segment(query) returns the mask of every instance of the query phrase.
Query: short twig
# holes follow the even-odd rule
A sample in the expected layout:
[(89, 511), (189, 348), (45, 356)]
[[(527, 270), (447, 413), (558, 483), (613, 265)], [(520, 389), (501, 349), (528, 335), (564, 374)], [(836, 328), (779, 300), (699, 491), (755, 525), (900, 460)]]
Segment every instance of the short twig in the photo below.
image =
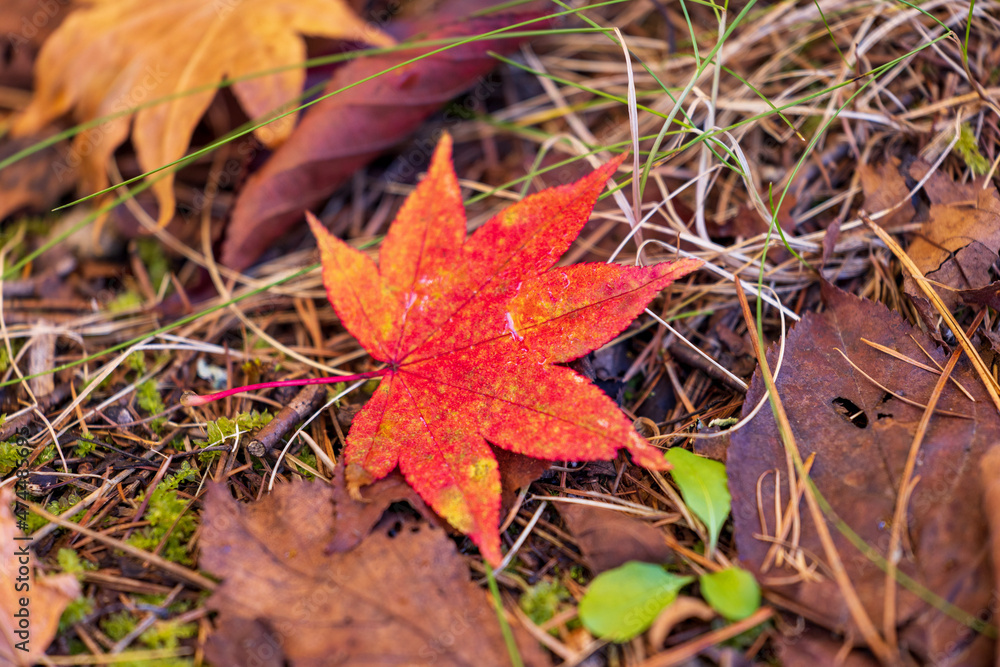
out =
[(305, 420), (311, 412), (318, 408), (325, 395), (325, 388), (320, 385), (308, 385), (303, 388), (267, 425), (263, 427), (247, 445), (247, 449), (253, 456), (264, 457), (283, 436), (297, 424)]

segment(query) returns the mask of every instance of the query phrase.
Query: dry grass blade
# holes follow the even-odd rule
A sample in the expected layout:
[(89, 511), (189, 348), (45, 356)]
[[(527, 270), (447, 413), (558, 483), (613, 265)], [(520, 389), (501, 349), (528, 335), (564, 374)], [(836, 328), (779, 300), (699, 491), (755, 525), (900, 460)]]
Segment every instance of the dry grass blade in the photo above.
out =
[[(913, 359), (893, 349), (875, 342), (870, 341), (864, 338), (859, 339), (866, 344), (888, 355), (912, 365), (937, 375), (941, 375), (943, 371), (939, 368), (934, 368)], [(949, 381), (955, 385), (962, 393), (972, 401), (975, 402), (974, 397), (962, 385), (956, 378), (949, 378)]]
[[(953, 352), (933, 389), (919, 423), (908, 453), (899, 487), (887, 554), (887, 560), (884, 608), (883, 615), (883, 630), (891, 647), (897, 647), (896, 623), (896, 575), (903, 529), (906, 525), (906, 509), (913, 486), (911, 482), (914, 472), (920, 447), (928, 428), (937, 403), (961, 355), (962, 349), (957, 347)], [(971, 336), (983, 321), (986, 309), (979, 312), (966, 335)]]
[(933, 288), (928, 285), (922, 273), (901, 247), (887, 232), (877, 225), (866, 215), (862, 213), (862, 218), (866, 224), (890, 250), (904, 266), (927, 297), (953, 333), (983, 382), (985, 388), (998, 411), (1000, 411), (1000, 395), (997, 384), (985, 363), (974, 347), (962, 328), (957, 323), (954, 317)]
[[(928, 409), (928, 406), (912, 400), (886, 387), (877, 381), (864, 371), (856, 364), (839, 348), (835, 348), (848, 363), (855, 370), (876, 386), (901, 401), (922, 409)], [(937, 410), (938, 414), (957, 418), (968, 419), (972, 419), (973, 417), (966, 415), (945, 410)]]

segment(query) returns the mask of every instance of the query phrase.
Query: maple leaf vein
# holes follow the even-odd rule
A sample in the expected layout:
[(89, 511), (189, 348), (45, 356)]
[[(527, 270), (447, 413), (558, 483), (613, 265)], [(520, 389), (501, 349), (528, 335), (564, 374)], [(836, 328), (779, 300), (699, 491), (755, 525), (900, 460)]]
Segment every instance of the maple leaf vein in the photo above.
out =
[[(620, 292), (602, 299), (596, 300), (568, 311), (550, 319), (538, 322), (519, 329), (520, 334), (525, 337), (535, 330), (586, 310), (598, 307), (611, 301), (624, 298), (645, 288), (645, 285), (639, 285), (625, 292)], [(406, 365), (414, 364), (438, 359), (498, 341), (507, 337), (510, 332), (503, 332), (492, 337), (482, 339), (463, 346), (443, 351), (424, 357), (420, 357), (408, 361)], [(438, 328), (442, 327), (453, 319), (454, 315), (441, 324)], [(410, 353), (411, 354), (419, 352), (419, 347)]]
[(456, 389), (494, 400), (565, 423), (597, 435), (605, 440), (616, 442), (615, 438), (609, 438), (603, 431), (575, 422), (570, 419), (538, 409), (533, 405), (524, 404), (499, 396), (439, 378), (415, 372), (407, 369), (405, 373), (420, 379)]
[[(474, 302), (481, 292), (495, 280), (498, 274), (519, 256), (531, 240), (543, 232), (545, 228), (537, 227), (527, 235), (522, 243), (508, 255), (492, 274), (473, 291), (466, 300), (453, 310), (449, 317), (442, 320), (440, 324), (436, 325), (420, 343), (416, 345), (399, 360), (400, 365), (404, 363), (411, 355), (417, 352), (434, 338), (446, 324), (450, 322), (467, 306)], [(559, 209), (560, 213), (572, 206), (573, 200), (561, 205)], [(557, 213), (554, 217), (558, 217)]]
[[(420, 407), (420, 404), (410, 387), (406, 385), (403, 377), (399, 378), (412, 403), (430, 440), (434, 443), (436, 450), (440, 452), (443, 448)], [(460, 479), (462, 475), (461, 471), (456, 469), (446, 457), (440, 456), (441, 464), (448, 469), (453, 479)], [(467, 493), (464, 486), (460, 484), (455, 486), (469, 505), (472, 505), (475, 499)], [(420, 378), (421, 376), (413, 372), (412, 376)]]

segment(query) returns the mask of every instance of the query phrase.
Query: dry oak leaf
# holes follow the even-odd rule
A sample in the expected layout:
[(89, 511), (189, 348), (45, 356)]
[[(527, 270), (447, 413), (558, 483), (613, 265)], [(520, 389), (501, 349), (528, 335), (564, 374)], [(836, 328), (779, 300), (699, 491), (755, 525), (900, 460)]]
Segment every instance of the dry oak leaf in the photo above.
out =
[[(37, 664), (56, 634), (60, 617), (67, 604), (81, 594), (80, 585), (73, 575), (66, 574), (49, 577), (36, 577), (32, 563), (36, 557), (29, 550), (30, 541), (24, 540), (10, 507), (15, 497), (9, 486), (0, 491), (0, 634), (0, 664), (26, 666)], [(28, 618), (20, 616), (25, 610)], [(21, 605), (26, 600), (27, 606)]]
[[(336, 501), (336, 486), (298, 481), (278, 488), (255, 504), (238, 504), (221, 484), (209, 485), (205, 497), (199, 566), (223, 580), (206, 605), (219, 613), (219, 627), (208, 642), (207, 657), (216, 665), (288, 664), (297, 667), (340, 665), (405, 665), (432, 664), (451, 667), (499, 667), (510, 664), (504, 640), (486, 592), (471, 582), (467, 566), (443, 530), (402, 517), (384, 522), (346, 553), (330, 553), (326, 546), (335, 531), (351, 530), (342, 524), (343, 505), (358, 501)], [(512, 627), (524, 664), (535, 667), (551, 664), (544, 653), (521, 627)]]
[(591, 264), (552, 268), (586, 224), (599, 192), (624, 159), (622, 155), (574, 184), (545, 190), (504, 209), (466, 240), (466, 220), (458, 183), (451, 162), (451, 138), (444, 134), (435, 152), (428, 174), (402, 206), (383, 243), (378, 267), (369, 257), (329, 234), (313, 216), (307, 216), (319, 245), (327, 294), (342, 322), (375, 359), (387, 365), (379, 386), (352, 424), (344, 454), (349, 485), (356, 488), (399, 467), (407, 481), (442, 518), (472, 538), (490, 564), (501, 562), (498, 528), (501, 485), (496, 460), (487, 442), (511, 451), (546, 459), (585, 460), (612, 458), (620, 447), (628, 447), (637, 463), (660, 470), (668, 467), (661, 452), (642, 440), (610, 398), (576, 372), (558, 365), (586, 354), (623, 330), (662, 288), (701, 265), (696, 259), (643, 267)]
[[(176, 95), (171, 99), (109, 120), (76, 136), (74, 154), (80, 158), (84, 186), (97, 191), (107, 186), (106, 165), (117, 147), (124, 142), (134, 119), (132, 137), (140, 166), (147, 172), (184, 157), (194, 130), (217, 91), (214, 86), (225, 78), (235, 78), (274, 68), (289, 67), (278, 73), (238, 81), (231, 89), (250, 118), (262, 117), (289, 103), (301, 93), (305, 79), (305, 69), (293, 67), (306, 59), (306, 49), (301, 35), (351, 39), (377, 45), (391, 45), (393, 39), (363, 21), (341, 0), (242, 0), (149, 2), (145, 0), (89, 0), (82, 8), (72, 12), (45, 43), (36, 62), (36, 94), (13, 128), (19, 134), (38, 132), (45, 124), (71, 110), (80, 123), (121, 113), (149, 101)], [(166, 224), (174, 215), (173, 173), (168, 171), (151, 186), (159, 202), (159, 224)], [(270, 147), (276, 147), (288, 136), (296, 120), (292, 114), (255, 131), (257, 138)]]

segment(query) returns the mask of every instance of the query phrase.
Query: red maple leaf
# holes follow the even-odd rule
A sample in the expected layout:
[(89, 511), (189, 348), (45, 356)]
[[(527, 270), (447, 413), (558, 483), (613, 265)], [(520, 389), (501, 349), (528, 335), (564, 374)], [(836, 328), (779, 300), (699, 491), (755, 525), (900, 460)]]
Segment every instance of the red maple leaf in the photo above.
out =
[(545, 190), (506, 208), (466, 239), (466, 220), (457, 179), (451, 163), (451, 138), (444, 134), (434, 154), (428, 174), (402, 206), (381, 247), (379, 263), (330, 234), (312, 215), (306, 216), (319, 244), (327, 296), (342, 322), (374, 359), (386, 364), (380, 385), (352, 424), (344, 453), (348, 482), (354, 488), (383, 477), (397, 467), (420, 496), (443, 518), (475, 541), (488, 563), (501, 562), (498, 527), (501, 486), (497, 463), (487, 443), (530, 456), (572, 461), (608, 459), (625, 446), (638, 464), (658, 470), (669, 467), (661, 452), (643, 440), (611, 399), (575, 371), (561, 365), (599, 347), (627, 327), (657, 293), (674, 280), (696, 269), (702, 262), (688, 259), (643, 268), (594, 263), (552, 268), (583, 228), (603, 187), (625, 158), (620, 156), (574, 184)]

